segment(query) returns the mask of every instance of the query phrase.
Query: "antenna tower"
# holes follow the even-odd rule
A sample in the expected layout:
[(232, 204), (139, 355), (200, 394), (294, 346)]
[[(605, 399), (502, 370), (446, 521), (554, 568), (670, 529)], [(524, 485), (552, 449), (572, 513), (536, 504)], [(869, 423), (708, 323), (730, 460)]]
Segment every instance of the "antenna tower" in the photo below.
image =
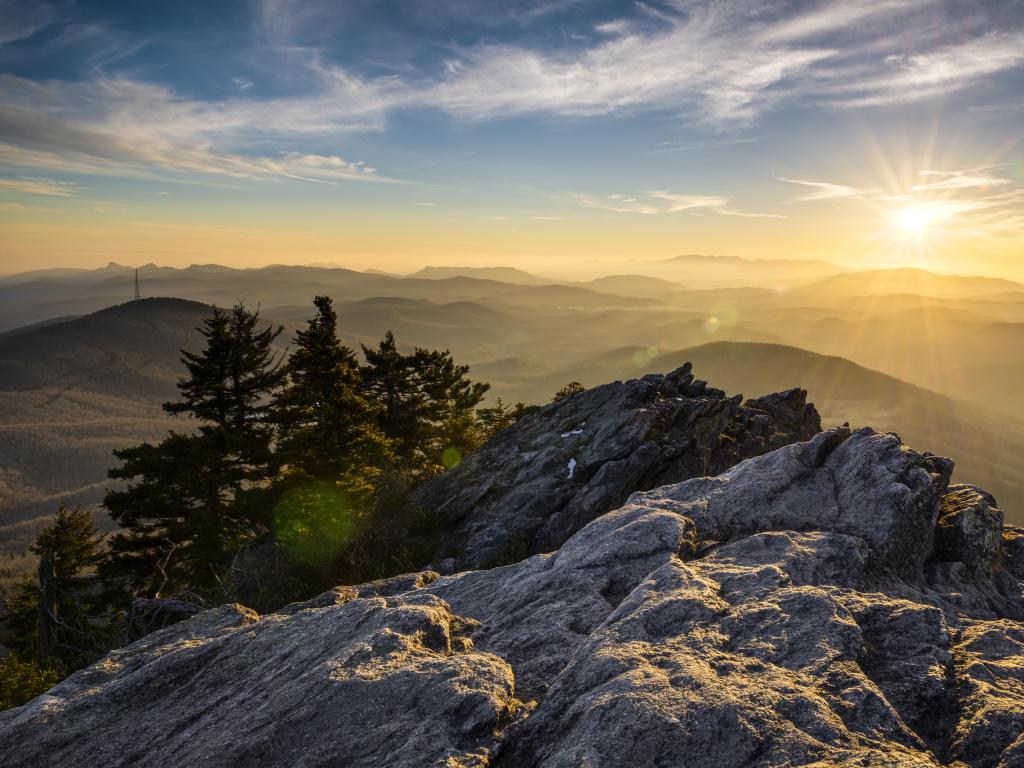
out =
[(141, 298), (140, 290), (139, 273), (138, 268), (135, 269), (134, 286), (134, 300), (137, 301)]

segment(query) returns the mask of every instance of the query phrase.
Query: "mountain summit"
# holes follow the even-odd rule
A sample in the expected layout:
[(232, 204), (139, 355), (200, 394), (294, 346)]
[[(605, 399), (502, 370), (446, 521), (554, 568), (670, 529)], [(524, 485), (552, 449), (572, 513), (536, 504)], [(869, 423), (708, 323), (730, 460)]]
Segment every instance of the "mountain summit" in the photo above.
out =
[[(745, 460), (716, 476), (671, 481), (672, 454), (708, 444), (652, 440), (650, 452), (668, 457), (652, 476), (668, 483), (634, 495), (570, 533), (559, 547), (493, 568), (442, 575), (430, 570), (333, 591), (262, 617), (237, 604), (207, 611), (108, 655), (23, 707), (0, 714), (0, 747), (11, 768), (49, 764), (122, 766), (233, 765), (519, 767), (672, 765), (731, 766), (1015, 766), (1024, 763), (1024, 594), (1024, 530), (1005, 527), (995, 499), (978, 487), (949, 484), (953, 461), (906, 447), (896, 435), (838, 427)], [(583, 490), (614, 463), (594, 467), (585, 450), (573, 450), (574, 463), (555, 462), (537, 445), (512, 441), (513, 428), (488, 445), (492, 481), (481, 488), (482, 466), (449, 474), (446, 488), (461, 499), (476, 498), (463, 519), (492, 523), (485, 510), (519, 505), (528, 520), (535, 494)], [(655, 424), (685, 423), (704, 407), (687, 372), (622, 385), (635, 394), (654, 389), (653, 400), (621, 399), (627, 414), (589, 412), (586, 425), (565, 423), (580, 403), (608, 400), (618, 390), (600, 387), (539, 412), (520, 437), (547, 432), (551, 445), (595, 439), (609, 430), (652, 432)], [(502, 483), (506, 465), (531, 466), (548, 484)], [(765, 417), (743, 415), (749, 435), (774, 434)], [(716, 433), (722, 447), (748, 438), (725, 429)], [(705, 419), (705, 437), (736, 420)]]

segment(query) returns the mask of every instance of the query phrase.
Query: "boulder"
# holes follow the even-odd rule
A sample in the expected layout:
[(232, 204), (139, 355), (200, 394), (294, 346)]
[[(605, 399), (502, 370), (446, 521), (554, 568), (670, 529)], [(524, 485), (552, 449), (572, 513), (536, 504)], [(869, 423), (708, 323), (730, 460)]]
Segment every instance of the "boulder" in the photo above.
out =
[(528, 415), (461, 462), (458, 466), (417, 488), (412, 501), (440, 522), (444, 537), (433, 565), (443, 571), (488, 567), (515, 562), (533, 554), (554, 550), (590, 521), (620, 506), (632, 492), (724, 471), (740, 461), (813, 436), (821, 429), (820, 417), (799, 388), (741, 403), (741, 396), (728, 397), (721, 391), (694, 380), (689, 363), (666, 375), (654, 374), (638, 379), (604, 385), (562, 399)]

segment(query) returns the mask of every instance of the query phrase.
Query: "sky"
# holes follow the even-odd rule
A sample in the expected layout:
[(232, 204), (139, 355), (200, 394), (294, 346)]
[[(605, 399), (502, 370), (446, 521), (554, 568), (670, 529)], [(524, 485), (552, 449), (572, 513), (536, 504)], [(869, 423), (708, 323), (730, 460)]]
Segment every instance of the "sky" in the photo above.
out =
[(214, 262), (235, 266), (324, 263), (407, 272), (427, 264), (510, 265), (548, 274), (690, 253), (724, 254), (753, 258), (820, 258), (851, 266), (905, 266), (1024, 279), (1024, 0), (647, 0), (636, 2), (434, 0), (430, 2), (286, 0), (99, 2), (0, 0), (0, 274), (38, 268), (153, 263), (176, 266)]

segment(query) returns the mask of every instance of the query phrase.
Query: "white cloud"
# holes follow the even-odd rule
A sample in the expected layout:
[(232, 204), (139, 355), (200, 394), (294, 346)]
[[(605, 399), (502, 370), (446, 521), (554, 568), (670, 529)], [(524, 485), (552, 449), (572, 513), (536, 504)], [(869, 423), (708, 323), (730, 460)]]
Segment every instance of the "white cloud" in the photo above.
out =
[(831, 57), (832, 51), (814, 48), (798, 50), (743, 44), (724, 32), (716, 11), (710, 10), (699, 17), (678, 21), (664, 32), (618, 36), (571, 57), (507, 45), (480, 46), (463, 52), (464, 68), (457, 75), (446, 77), (416, 96), (419, 101), (467, 119), (480, 120), (542, 112), (576, 116), (600, 115), (633, 110), (690, 109), (712, 124), (749, 121), (772, 100), (772, 90), (817, 62)]
[(23, 178), (19, 179), (0, 179), (0, 192), (11, 192), (44, 196), (69, 197), (75, 194), (77, 186), (70, 182), (41, 178)]
[(778, 214), (738, 211), (729, 207), (730, 199), (723, 196), (686, 195), (660, 190), (644, 192), (643, 199), (619, 194), (611, 194), (602, 199), (583, 194), (576, 195), (577, 202), (585, 207), (620, 213), (647, 215), (656, 215), (689, 212), (694, 213), (711, 212), (716, 214), (749, 218), (787, 218)]
[(783, 22), (771, 28), (763, 35), (763, 39), (773, 41), (793, 41), (846, 28), (853, 24), (861, 22), (870, 17), (885, 14), (893, 15), (909, 9), (919, 9), (934, 2), (934, 0), (841, 0), (828, 3), (821, 7)]
[(932, 190), (951, 190), (976, 188), (985, 189), (1013, 184), (1011, 180), (994, 176), (987, 171), (991, 169), (981, 168), (964, 171), (953, 171), (949, 172), (928, 170), (921, 172), (921, 175), (932, 180), (911, 187), (911, 191), (918, 192)]
[(805, 180), (782, 177), (778, 177), (780, 181), (805, 187), (813, 190), (805, 194), (794, 198), (790, 202), (810, 201), (843, 198), (860, 197), (873, 193), (872, 191), (851, 186), (826, 182)]
[(649, 150), (653, 153), (700, 151), (715, 149), (724, 147), (755, 143), (760, 139), (756, 137), (735, 138), (705, 141), (690, 141), (684, 140), (659, 142), (655, 149)]
[[(361, 76), (331, 62), (320, 43), (357, 11), (354, 5), (277, 0), (259, 0), (257, 24), (267, 52), (299, 71), (303, 87), (295, 95), (253, 99), (251, 79), (234, 77), (235, 95), (218, 101), (185, 97), (164, 86), (102, 75), (90, 80), (36, 82), (0, 75), (0, 162), (17, 167), (126, 175), (187, 174), (236, 178), (300, 178), (314, 181), (389, 180), (356, 161), (296, 149), (315, 139), (336, 141), (345, 132), (383, 130), (396, 110), (433, 108), (465, 120), (481, 121), (533, 114), (580, 117), (654, 112), (718, 131), (746, 126), (780, 104), (794, 101), (843, 108), (882, 106), (941, 96), (1024, 65), (1024, 33), (980, 7), (970, 14), (954, 15), (936, 0), (832, 0), (807, 11), (786, 0), (770, 3), (735, 0), (669, 2), (640, 7), (645, 19), (609, 18), (581, 42), (557, 48), (488, 43), (450, 48), (432, 73), (420, 67), (402, 76)], [(523, 13), (533, 18), (559, 12), (577, 0), (535, 2)], [(850, 190), (819, 185), (805, 200), (850, 196)], [(483, 7), (466, 0), (440, 8), (441, 16)], [(11, 34), (29, 34), (50, 18), (43, 13)], [(626, 206), (664, 208), (665, 202), (631, 202)], [(704, 147), (699, 144), (659, 147), (662, 152)], [(1, 1), (0, 8), (35, 6)], [(253, 155), (252, 146), (273, 148)]]
[(846, 93), (851, 95), (825, 98), (835, 105), (850, 108), (880, 106), (917, 101), (941, 96), (961, 90), (967, 86), (989, 76), (1018, 68), (1024, 63), (1024, 34), (995, 32), (984, 36), (934, 50), (910, 55), (898, 53), (885, 57), (883, 66), (872, 72), (848, 82), (833, 83), (831, 93)]
[[(240, 100), (205, 102), (178, 98), (166, 88), (125, 80), (102, 80), (83, 85), (51, 82), (40, 84), (9, 76), (0, 76), (0, 85), (11, 97), (0, 108), (0, 161), (8, 166), (127, 176), (145, 176), (167, 172), (231, 177), (236, 179), (287, 178), (334, 183), (341, 181), (397, 181), (358, 161), (348, 161), (340, 157), (287, 151), (263, 155), (246, 154), (243, 150), (251, 137), (276, 133), (279, 138), (308, 133), (315, 134), (339, 128), (330, 115), (342, 108), (289, 99), (259, 102)], [(331, 92), (358, 100), (359, 83), (347, 81)], [(359, 117), (360, 110), (355, 107), (344, 116), (347, 120)]]

